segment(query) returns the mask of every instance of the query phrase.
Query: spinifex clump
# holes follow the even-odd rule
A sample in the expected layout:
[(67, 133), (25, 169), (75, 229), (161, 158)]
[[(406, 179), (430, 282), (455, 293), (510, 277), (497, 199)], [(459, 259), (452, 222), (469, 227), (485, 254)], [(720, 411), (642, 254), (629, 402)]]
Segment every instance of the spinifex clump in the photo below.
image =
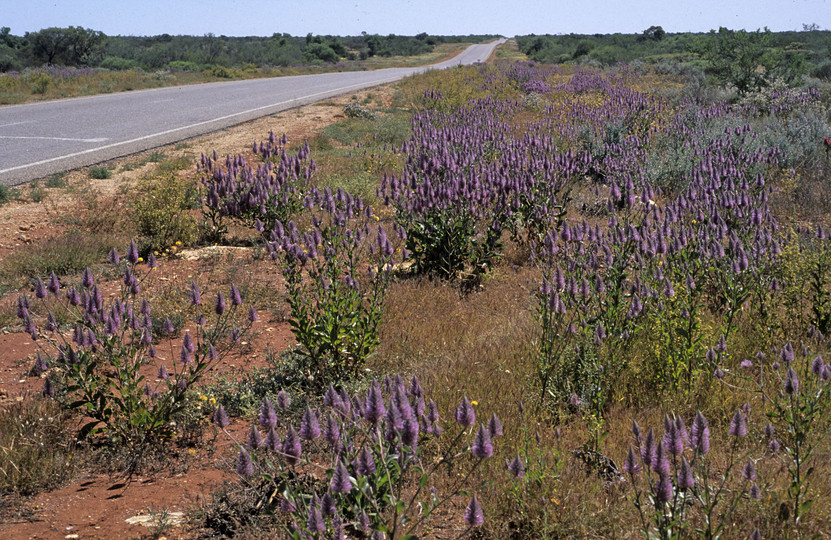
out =
[[(493, 439), (501, 435), (501, 424), (494, 414), (487, 426), (475, 424), (475, 411), (466, 397), (456, 410), (456, 426), (447, 428), (450, 433), (439, 439), (444, 430), (436, 404), (426, 398), (417, 377), (407, 383), (399, 376), (373, 381), (366, 395), (350, 396), (346, 390), (337, 391), (331, 384), (326, 391), (323, 410), (306, 409), (298, 427), (289, 424), (281, 436), (277, 434), (277, 417), (271, 401), (264, 401), (259, 414), (259, 427), (253, 424), (245, 445), (240, 445), (237, 467), (241, 480), (258, 491), (262, 499), (262, 508), (279, 512), (291, 537), (349, 537), (385, 533), (389, 539), (408, 538), (427, 523), (436, 509), (461, 493), (472, 473), (494, 453)], [(475, 494), (464, 513), (463, 520), (470, 528), (481, 525), (485, 519)], [(456, 467), (461, 473), (440, 490), (433, 486), (433, 474), (443, 467)], [(228, 424), (221, 407), (214, 416), (215, 423), (223, 428)], [(438, 456), (425, 461), (423, 449), (428, 446), (438, 451)], [(264, 438), (258, 429), (268, 432)], [(260, 481), (251, 482), (252, 474)]]
[(334, 193), (327, 188), (322, 191), (312, 187), (302, 201), (308, 215), (301, 216), (312, 225), (302, 232), (294, 221), (276, 222), (268, 246), (272, 259), (280, 261), (280, 268), (286, 281), (291, 312), (291, 327), (306, 359), (305, 369), (312, 383), (322, 388), (327, 382), (338, 382), (357, 375), (367, 357), (379, 343), (378, 332), (382, 307), (393, 266), (394, 247), (383, 226), (377, 223), (371, 207), (365, 206), (359, 197), (354, 197), (340, 188)]
[[(53, 272), (46, 284), (40, 278), (35, 281), (36, 304), (32, 307), (26, 295), (18, 298), (18, 315), (24, 322), (25, 329), (38, 344), (46, 357), (40, 359), (38, 369), (49, 368), (49, 376), (45, 379), (44, 394), (54, 396), (68, 407), (80, 409), (84, 415), (93, 419), (82, 428), (80, 436), (101, 432), (123, 442), (137, 443), (172, 433), (171, 419), (185, 406), (185, 398), (191, 387), (225, 354), (234, 347), (251, 325), (239, 325), (240, 295), (233, 285), (229, 296), (231, 305), (227, 306), (222, 293), (218, 294), (215, 309), (216, 317), (210, 324), (202, 309), (201, 293), (195, 283), (191, 289), (192, 313), (196, 327), (193, 333), (185, 332), (179, 351), (170, 348), (170, 364), (159, 364), (155, 384), (140, 373), (142, 366), (156, 362), (158, 337), (153, 335), (153, 322), (150, 303), (140, 295), (143, 285), (157, 268), (155, 257), (150, 255), (143, 273), (136, 243), (131, 243), (124, 260), (115, 249), (110, 253), (110, 262), (123, 276), (120, 295), (107, 306), (90, 269), (84, 270), (81, 283), (66, 287)], [(70, 336), (57, 326), (59, 320), (69, 320), (73, 328)], [(172, 325), (167, 320), (163, 326), (165, 332), (173, 333)], [(42, 330), (38, 329), (35, 320), (44, 318)], [(256, 319), (256, 312), (249, 310), (249, 319)]]

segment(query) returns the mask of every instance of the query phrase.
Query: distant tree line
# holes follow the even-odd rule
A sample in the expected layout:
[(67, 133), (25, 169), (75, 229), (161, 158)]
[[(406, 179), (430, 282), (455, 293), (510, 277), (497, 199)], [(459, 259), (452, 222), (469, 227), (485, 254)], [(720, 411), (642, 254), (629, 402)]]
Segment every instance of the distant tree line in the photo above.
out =
[(801, 31), (773, 32), (767, 29), (750, 32), (743, 30), (730, 30), (724, 27), (705, 33), (666, 33), (661, 26), (651, 26), (639, 34), (583, 35), (531, 35), (516, 37), (520, 50), (533, 60), (542, 63), (575, 63), (586, 62), (604, 65), (637, 61), (657, 63), (669, 61), (683, 63), (701, 70), (722, 82), (732, 84), (742, 93), (776, 79), (782, 79), (790, 83), (807, 74), (827, 80), (831, 79), (831, 31), (821, 29), (815, 24), (806, 24)]
[(302, 65), (363, 59), (375, 56), (419, 55), (431, 52), (437, 44), (451, 42), (480, 42), (497, 38), (491, 35), (450, 36), (432, 36), (425, 33), (409, 36), (365, 34), (345, 37), (311, 35), (297, 37), (278, 32), (269, 37), (232, 37), (209, 34), (202, 36), (161, 35), (141, 37), (127, 36), (107, 36), (101, 31), (71, 26), (67, 28), (47, 28), (20, 36), (11, 35), (9, 27), (0, 27), (0, 72), (50, 65), (98, 67), (117, 70), (128, 69), (154, 70), (168, 68), (187, 70), (200, 70), (210, 66), (232, 67), (249, 65), (257, 67)]

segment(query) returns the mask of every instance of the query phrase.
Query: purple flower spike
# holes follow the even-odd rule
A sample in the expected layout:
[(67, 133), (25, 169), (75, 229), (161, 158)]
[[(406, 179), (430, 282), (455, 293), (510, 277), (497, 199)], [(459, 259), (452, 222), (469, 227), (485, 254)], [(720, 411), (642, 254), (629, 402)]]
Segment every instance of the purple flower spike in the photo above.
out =
[(182, 348), (189, 353), (193, 353), (195, 350), (194, 342), (189, 332), (186, 332), (183, 338), (183, 343)]
[[(322, 512), (325, 517), (331, 517), (336, 516), (337, 510), (334, 499), (329, 491), (321, 498), (321, 508)], [(334, 526), (334, 520), (333, 523)]]
[(258, 316), (256, 310), (253, 306), (250, 306), (248, 312), (248, 318), (249, 322), (255, 322), (258, 320)]
[(337, 419), (332, 415), (328, 415), (326, 425), (324, 429), (324, 437), (329, 444), (334, 447), (340, 438), (340, 428)]
[(281, 447), (281, 442), (278, 436), (273, 428), (269, 428), (269, 430), (265, 439), (263, 445), (266, 449), (272, 452), (279, 452)]
[(750, 486), (751, 487), (749, 491), (749, 497), (754, 500), (760, 500), (761, 498), (761, 490), (759, 486), (755, 483)]
[(686, 457), (682, 456), (680, 470), (678, 476), (678, 486), (681, 490), (685, 490), (693, 488), (695, 484), (695, 482), (691, 466), (687, 460)]
[(295, 464), (302, 454), (302, 449), (300, 441), (294, 428), (290, 425), (287, 430), (286, 436), (283, 442), (282, 452), (287, 462), (291, 465)]
[(666, 447), (661, 441), (657, 443), (655, 457), (652, 467), (653, 470), (663, 476), (669, 475), (670, 470), (669, 453)]
[(82, 286), (87, 289), (91, 288), (94, 284), (94, 281), (91, 270), (87, 266), (84, 270), (82, 274)]
[(786, 366), (789, 366), (791, 362), (793, 362), (794, 358), (794, 354), (793, 347), (789, 341), (783, 348), (780, 354), (780, 359), (784, 362)]
[(50, 378), (44, 378), (44, 383), (42, 393), (44, 396), (49, 397), (54, 396), (55, 390), (54, 386)]
[(703, 455), (709, 452), (710, 446), (709, 435), (710, 435), (708, 422), (701, 412), (698, 411), (692, 425), (690, 436), (690, 444), (695, 451)]
[(758, 528), (754, 530), (750, 537), (750, 540), (762, 540), (762, 537), (758, 529)]
[(735, 414), (733, 415), (728, 432), (731, 435), (738, 438), (742, 438), (746, 436), (747, 432), (746, 424), (744, 416), (741, 411), (737, 410)]
[(633, 419), (632, 427), (631, 429), (634, 437), (639, 446), (640, 445), (642, 437), (640, 425), (639, 427), (638, 423), (634, 420)]
[(48, 367), (45, 360), (43, 356), (38, 352), (36, 356), (36, 360), (34, 365), (31, 370), (34, 375), (39, 375), (44, 372), (47, 371)]
[(218, 291), (215, 306), (215, 312), (219, 315), (223, 315), (226, 310), (226, 302), (222, 293)]
[(281, 389), (276, 396), (276, 406), (282, 410), (288, 409), (291, 403), (290, 397), (289, 397), (288, 393)]
[(488, 424), (488, 428), (491, 438), (503, 435), (503, 428), (501, 422), (495, 414), (496, 413), (492, 413), (491, 417)]
[(373, 380), (371, 387), (366, 397), (364, 419), (371, 424), (376, 424), (387, 413), (384, 405), (383, 398), (380, 387), (377, 380)]
[(251, 429), (249, 432), (247, 439), (247, 447), (252, 450), (261, 447), (263, 444), (262, 437), (259, 431), (257, 430), (256, 425), (252, 424)]
[(651, 427), (644, 440), (643, 446), (641, 448), (641, 457), (643, 462), (646, 467), (652, 467), (656, 460), (656, 444), (654, 432)]
[(165, 380), (169, 378), (169, 374), (164, 365), (163, 364), (159, 367), (158, 371), (157, 376), (158, 379)]
[(166, 318), (163, 323), (163, 331), (164, 333), (169, 335), (174, 333), (175, 332), (175, 328), (172, 322), (169, 318)]
[(491, 436), (489, 430), (484, 425), (480, 424), (480, 427), (475, 437), (474, 442), (471, 448), (473, 455), (479, 458), (487, 458), (492, 456), (493, 452), (493, 446), (491, 442)]
[(681, 437), (681, 434), (674, 420), (667, 415), (664, 423), (666, 431), (663, 438), (663, 443), (667, 450), (673, 455), (680, 455), (683, 451), (683, 441)]
[(305, 440), (313, 440), (317, 438), (321, 435), (321, 432), (316, 412), (311, 409), (312, 408), (307, 407), (301, 420), (300, 433), (300, 437)]
[(341, 403), (341, 398), (337, 391), (334, 388), (332, 384), (330, 384), (325, 392), (323, 401), (324, 405), (337, 408)]
[(623, 466), (623, 470), (631, 476), (633, 476), (640, 470), (640, 466), (638, 462), (634, 448), (630, 446), (626, 457)]
[(757, 477), (755, 466), (751, 460), (749, 460), (744, 466), (741, 473), (744, 478), (750, 481), (754, 481)]
[(507, 469), (513, 477), (518, 479), (525, 477), (525, 466), (518, 453), (515, 458), (507, 465)]
[(657, 503), (666, 503), (672, 499), (674, 491), (673, 489), (673, 485), (668, 475), (660, 475), (659, 479), (654, 487), (655, 499)]
[(369, 475), (374, 473), (376, 469), (373, 453), (364, 446), (358, 456), (356, 470), (359, 475)]
[(409, 417), (404, 420), (403, 427), (401, 433), (402, 442), (407, 446), (414, 450), (415, 450), (418, 443), (418, 437), (420, 429), (419, 422), (415, 417)]
[(482, 508), (475, 494), (474, 494), (466, 508), (464, 515), (464, 522), (471, 527), (479, 526), (483, 524), (484, 520)]
[(786, 378), (784, 384), (784, 389), (787, 394), (793, 394), (798, 393), (799, 383), (797, 375), (795, 371), (790, 367), (789, 367), (786, 374)]
[(253, 463), (251, 459), (250, 455), (246, 449), (240, 446), (240, 451), (237, 462), (237, 473), (241, 476), (249, 476), (254, 474), (254, 470)]
[(118, 252), (116, 248), (114, 248), (110, 251), (109, 256), (109, 262), (116, 265), (120, 263), (120, 257)]
[(259, 413), (259, 423), (264, 428), (274, 428), (277, 423), (277, 418), (273, 403), (267, 398), (265, 398), (261, 405)]
[(127, 257), (128, 261), (132, 264), (136, 264), (139, 259), (139, 255), (137, 245), (134, 241), (131, 241), (128, 247)]
[(35, 296), (40, 299), (44, 299), (47, 295), (47, 291), (45, 283), (38, 277), (35, 282)]
[(466, 396), (464, 396), (462, 401), (456, 410), (455, 419), (461, 425), (465, 427), (472, 427), (475, 423), (475, 412), (473, 406)]
[(813, 374), (817, 376), (821, 376), (821, 374), (825, 366), (822, 357), (818, 355), (815, 358), (812, 363), (811, 370)]
[(195, 306), (201, 304), (201, 293), (198, 287), (195, 282), (192, 282), (190, 290), (190, 295), (191, 305)]
[(427, 419), (431, 424), (435, 424), (439, 419), (438, 407), (431, 398), (427, 407)]
[(307, 522), (307, 530), (313, 534), (326, 531), (326, 527), (321, 510), (319, 500), (315, 494), (309, 506), (309, 516)]
[(423, 390), (421, 386), (418, 378), (414, 375), (412, 378), (411, 383), (409, 390), (409, 394), (415, 397), (419, 397), (423, 396)]
[(57, 295), (60, 290), (60, 282), (57, 275), (53, 272), (49, 276), (48, 290), (54, 294)]
[(333, 492), (344, 493), (349, 493), (353, 487), (347, 470), (342, 460), (339, 460), (331, 480), (330, 488)]
[(233, 306), (238, 306), (242, 304), (241, 294), (238, 288), (233, 284), (231, 284), (230, 289), (230, 294), (231, 302)]

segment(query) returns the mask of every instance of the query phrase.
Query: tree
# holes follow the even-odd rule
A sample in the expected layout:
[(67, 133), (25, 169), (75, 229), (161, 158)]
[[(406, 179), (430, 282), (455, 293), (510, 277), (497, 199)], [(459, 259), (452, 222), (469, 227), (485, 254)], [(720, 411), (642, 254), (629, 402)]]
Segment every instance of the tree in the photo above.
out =
[(63, 28), (51, 27), (35, 32), (25, 34), (26, 39), (30, 42), (34, 56), (48, 64), (54, 64), (60, 55), (64, 55), (67, 49), (69, 40), (68, 29)]
[(377, 35), (372, 35), (366, 38), (366, 42), (369, 56), (374, 56), (379, 53), (382, 45), (381, 38)]
[(338, 61), (339, 57), (329, 46), (319, 43), (312, 43), (306, 47), (304, 51), (304, 56), (310, 61), (320, 60), (320, 61), (333, 63)]
[(793, 81), (804, 70), (804, 58), (800, 52), (787, 52), (779, 47), (771, 47), (771, 31), (766, 28), (762, 31), (748, 32), (744, 30), (734, 31), (721, 27), (717, 33), (711, 30), (709, 40), (705, 42), (702, 53), (709, 65), (709, 69), (721, 82), (734, 85), (741, 95), (764, 87), (777, 78), (781, 78), (788, 82)]
[(92, 65), (97, 63), (103, 56), (106, 39), (104, 32), (69, 26), (69, 33), (68, 62), (74, 65)]
[(25, 36), (31, 45), (34, 56), (48, 64), (63, 63), (71, 65), (86, 65), (94, 63), (95, 59), (102, 53), (106, 37), (103, 32), (71, 26), (67, 28), (50, 27), (37, 32), (29, 33)]
[(653, 25), (643, 31), (642, 36), (644, 40), (660, 41), (664, 38), (666, 33), (662, 27)]

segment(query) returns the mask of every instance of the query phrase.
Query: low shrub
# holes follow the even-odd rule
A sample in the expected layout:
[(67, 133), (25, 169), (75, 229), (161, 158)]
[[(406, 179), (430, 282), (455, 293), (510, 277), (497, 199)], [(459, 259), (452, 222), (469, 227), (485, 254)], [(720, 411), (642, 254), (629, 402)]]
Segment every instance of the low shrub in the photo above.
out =
[[(80, 430), (79, 439), (100, 432), (119, 443), (139, 445), (172, 434), (175, 428), (170, 421), (187, 407), (187, 396), (191, 389), (220, 359), (237, 345), (256, 318), (256, 311), (249, 310), (247, 324), (241, 324), (242, 299), (236, 287), (231, 287), (228, 303), (222, 293), (218, 292), (213, 310), (216, 316), (208, 319), (209, 311), (204, 309), (199, 288), (194, 282), (190, 289), (191, 315), (196, 325), (195, 334), (185, 333), (178, 354), (170, 347), (170, 372), (165, 364), (159, 364), (155, 383), (151, 384), (141, 372), (143, 365), (155, 362), (158, 337), (154, 337), (150, 303), (140, 295), (145, 282), (157, 270), (156, 259), (150, 254), (144, 272), (138, 267), (141, 261), (136, 244), (131, 242), (124, 261), (115, 249), (110, 254), (110, 261), (116, 271), (123, 273), (120, 295), (107, 306), (91, 271), (85, 268), (80, 283), (67, 286), (53, 273), (45, 284), (40, 278), (35, 280), (35, 299), (32, 306), (26, 294), (18, 298), (18, 315), (31, 338), (40, 344), (41, 351), (34, 369), (51, 372), (44, 382), (43, 395), (56, 397), (66, 408), (79, 410), (91, 420)], [(71, 336), (61, 332), (58, 319), (70, 320)], [(172, 334), (174, 330), (170, 321), (162, 324), (162, 335)]]
[(90, 178), (95, 179), (109, 179), (111, 176), (111, 171), (106, 167), (100, 166), (102, 167), (94, 167), (89, 170), (89, 174)]
[(133, 219), (137, 232), (141, 237), (143, 253), (157, 252), (161, 253), (175, 245), (190, 245), (197, 241), (199, 234), (196, 219), (187, 212), (198, 205), (196, 191), (189, 181), (180, 179), (174, 172), (152, 175), (141, 180), (135, 197), (131, 202)]

